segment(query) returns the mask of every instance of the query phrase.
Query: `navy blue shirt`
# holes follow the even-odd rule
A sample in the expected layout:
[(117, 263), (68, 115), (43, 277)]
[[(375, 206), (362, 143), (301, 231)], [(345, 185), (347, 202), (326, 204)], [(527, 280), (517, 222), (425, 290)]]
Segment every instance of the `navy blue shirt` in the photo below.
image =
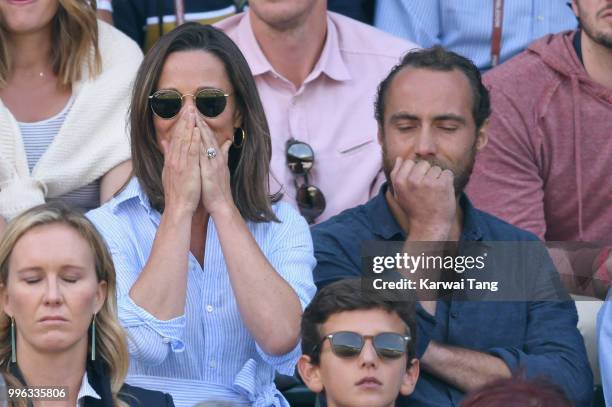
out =
[[(148, 51), (161, 35), (168, 32), (176, 27), (174, 0), (112, 0), (114, 26), (123, 32), (139, 44), (143, 50)], [(212, 24), (236, 13), (237, 9), (233, 0), (184, 0), (185, 21), (197, 21), (204, 24)]]
[(328, 10), (336, 12), (365, 23), (371, 25), (373, 24), (374, 10), (374, 0), (327, 0)]
[[(583, 339), (577, 328), (577, 311), (573, 301), (455, 301), (438, 299), (435, 317), (428, 313), (422, 307), (417, 306), (417, 357), (422, 356), (430, 340), (486, 353), (501, 358), (513, 372), (522, 369), (527, 377), (544, 376), (560, 386), (578, 406), (590, 406), (593, 387), (593, 377), (589, 365)], [(365, 204), (348, 210), (312, 228), (314, 248), (318, 264), (314, 271), (315, 282), (319, 288), (343, 278), (361, 276), (363, 241), (405, 241), (406, 235), (391, 213), (385, 198), (386, 185), (379, 194)], [(501, 242), (537, 241), (537, 237), (473, 207), (464, 194), (460, 200), (464, 216), (464, 222), (461, 241)], [(458, 389), (422, 370), (414, 392), (410, 397), (400, 397), (396, 406), (458, 406), (464, 394)], [(554, 286), (560, 287), (559, 278), (543, 246), (536, 262), (531, 256), (526, 260), (536, 268), (546, 271)]]

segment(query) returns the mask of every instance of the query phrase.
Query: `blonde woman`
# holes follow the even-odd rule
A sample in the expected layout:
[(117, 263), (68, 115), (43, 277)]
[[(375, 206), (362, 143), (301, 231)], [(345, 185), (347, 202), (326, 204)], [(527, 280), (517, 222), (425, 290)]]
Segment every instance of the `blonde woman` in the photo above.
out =
[[(4, 373), (9, 389), (17, 387), (65, 387), (64, 401), (53, 405), (77, 407), (128, 406), (173, 406), (172, 398), (165, 394), (126, 385), (124, 381), (128, 367), (128, 354), (125, 334), (117, 319), (115, 273), (110, 255), (93, 225), (81, 215), (60, 204), (45, 204), (26, 211), (8, 225), (0, 243), (0, 370)], [(41, 405), (39, 399), (33, 398), (33, 406)], [(26, 399), (13, 403), (26, 405)]]
[(110, 25), (96, 20), (96, 2), (87, 0), (42, 0), (20, 1), (0, 0), (0, 217), (9, 220), (23, 211), (51, 199), (62, 199), (72, 207), (88, 210), (109, 199), (128, 178), (131, 170), (129, 159), (129, 140), (126, 129), (126, 115), (131, 84), (142, 57), (136, 44)]

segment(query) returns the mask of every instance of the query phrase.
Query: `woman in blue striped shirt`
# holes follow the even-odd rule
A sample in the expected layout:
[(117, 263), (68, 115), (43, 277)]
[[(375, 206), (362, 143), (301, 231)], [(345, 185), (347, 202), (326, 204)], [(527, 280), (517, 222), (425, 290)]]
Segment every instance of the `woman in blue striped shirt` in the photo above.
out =
[(287, 204), (271, 202), (268, 183), (271, 143), (265, 115), (248, 64), (236, 46), (223, 32), (212, 27), (188, 23), (165, 35), (147, 54), (136, 77), (130, 115), (133, 161), (135, 177), (112, 201), (88, 215), (101, 231), (110, 247), (117, 270), (120, 319), (131, 335), (129, 383), (171, 393), (177, 406), (191, 406), (195, 402), (209, 399), (226, 400), (260, 407), (289, 405), (273, 384), (274, 373), (292, 374), (300, 351), (298, 342), (301, 312), (315, 293), (311, 272), (315, 264), (309, 230), (304, 219)]

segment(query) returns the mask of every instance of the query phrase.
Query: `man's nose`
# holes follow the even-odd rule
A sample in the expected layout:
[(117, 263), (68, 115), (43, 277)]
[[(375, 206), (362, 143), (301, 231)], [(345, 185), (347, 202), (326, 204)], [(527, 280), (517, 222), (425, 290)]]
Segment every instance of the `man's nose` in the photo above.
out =
[(430, 129), (424, 128), (417, 137), (416, 141), (415, 150), (415, 155), (419, 157), (425, 157), (434, 156), (437, 152), (437, 147), (435, 137), (432, 133)]

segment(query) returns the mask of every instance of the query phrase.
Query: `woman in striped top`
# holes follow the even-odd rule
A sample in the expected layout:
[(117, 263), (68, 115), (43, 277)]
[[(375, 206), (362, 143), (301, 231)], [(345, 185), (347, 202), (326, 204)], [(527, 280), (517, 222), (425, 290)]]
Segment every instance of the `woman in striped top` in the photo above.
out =
[(293, 374), (299, 354), (299, 329), (301, 313), (314, 294), (312, 272), (315, 262), (309, 229), (305, 220), (288, 204), (271, 202), (268, 183), (271, 142), (264, 112), (248, 64), (235, 44), (217, 28), (188, 23), (167, 34), (148, 52), (137, 74), (130, 112), (132, 155), (135, 177), (122, 192), (102, 207), (88, 213), (109, 244), (118, 276), (119, 317), (130, 334), (130, 367), (127, 381), (131, 384), (171, 393), (177, 406), (190, 406), (202, 400), (223, 400), (256, 407), (289, 406), (274, 384), (274, 373)]
[(62, 199), (72, 207), (83, 211), (95, 208), (108, 199), (128, 180), (131, 171), (128, 133), (126, 129), (126, 117), (132, 81), (143, 55), (135, 43), (110, 25), (96, 20), (95, 2), (87, 0), (46, 0), (16, 1), (0, 0), (0, 217), (4, 222), (29, 208), (49, 200)]

